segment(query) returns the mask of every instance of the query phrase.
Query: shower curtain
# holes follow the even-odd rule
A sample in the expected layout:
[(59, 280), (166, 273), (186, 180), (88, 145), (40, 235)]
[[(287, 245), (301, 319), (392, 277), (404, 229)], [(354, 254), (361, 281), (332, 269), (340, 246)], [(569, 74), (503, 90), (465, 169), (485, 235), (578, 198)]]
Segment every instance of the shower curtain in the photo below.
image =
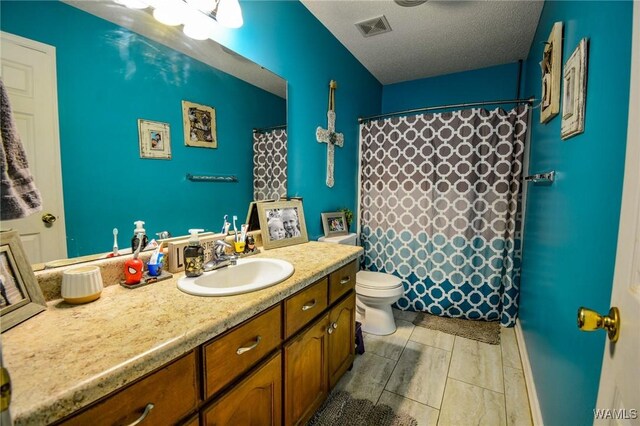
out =
[(360, 198), (361, 236), (365, 252), (364, 269), (391, 273), (403, 279), (405, 293), (397, 303), (399, 309), (421, 311), (441, 316), (500, 321), (503, 326), (512, 326), (517, 318), (521, 248), (521, 195), (524, 152), (529, 106), (519, 106), (507, 112), (501, 109), (489, 110), (477, 108), (458, 111), (390, 118), (361, 124), (361, 194)]
[(253, 132), (253, 177), (254, 201), (271, 200), (278, 200), (287, 196), (287, 133), (286, 129), (274, 129), (269, 131), (259, 131), (257, 130)]

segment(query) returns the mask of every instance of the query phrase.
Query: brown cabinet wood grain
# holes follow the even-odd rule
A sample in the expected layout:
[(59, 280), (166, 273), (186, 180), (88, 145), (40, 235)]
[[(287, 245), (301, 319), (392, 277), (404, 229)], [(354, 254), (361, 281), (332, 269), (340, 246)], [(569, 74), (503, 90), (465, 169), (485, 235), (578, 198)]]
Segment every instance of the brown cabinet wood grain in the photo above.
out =
[(349, 368), (352, 364), (355, 356), (355, 294), (353, 291), (350, 295), (332, 309), (329, 314), (329, 318), (330, 326), (333, 330), (329, 337), (329, 357), (328, 355), (329, 380), (330, 390), (334, 387), (338, 381)]
[(328, 335), (329, 317), (327, 313), (315, 322), (298, 336), (284, 346), (284, 425), (290, 425), (303, 424), (310, 418), (325, 399), (328, 393)]
[(64, 421), (64, 425), (92, 426), (109, 425), (128, 425), (142, 417), (149, 404), (153, 404), (153, 408), (148, 409), (146, 416), (140, 425), (155, 425), (174, 424), (198, 407), (198, 390), (197, 371), (195, 351), (191, 352), (131, 385), (106, 398), (84, 411)]
[(212, 405), (204, 410), (203, 417), (204, 425), (217, 425), (221, 426), (234, 425), (277, 426), (281, 425), (282, 411), (282, 389), (281, 354), (278, 352), (255, 371), (228, 392), (216, 399)]
[(328, 280), (326, 277), (318, 282), (304, 289), (285, 300), (284, 307), (284, 321), (285, 339), (290, 337), (306, 325), (311, 320), (324, 311), (328, 305), (327, 295), (328, 287)]
[(279, 304), (274, 307), (245, 322), (204, 346), (204, 370), (205, 400), (213, 395), (248, 370), (260, 360), (281, 344), (281, 308)]
[(356, 280), (356, 275), (358, 268), (357, 261), (353, 261), (348, 264), (333, 272), (329, 276), (329, 304), (332, 304), (349, 291), (355, 288)]

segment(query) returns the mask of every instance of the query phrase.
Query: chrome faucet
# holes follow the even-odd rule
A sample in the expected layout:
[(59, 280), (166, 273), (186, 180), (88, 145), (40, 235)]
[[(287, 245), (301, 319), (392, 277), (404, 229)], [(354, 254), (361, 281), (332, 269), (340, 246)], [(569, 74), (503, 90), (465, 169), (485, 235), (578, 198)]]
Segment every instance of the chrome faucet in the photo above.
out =
[(212, 260), (204, 264), (203, 269), (206, 272), (232, 265), (236, 265), (237, 259), (238, 258), (236, 254), (228, 255), (224, 252), (226, 248), (231, 248), (232, 246), (223, 240), (216, 240), (214, 244), (213, 255)]

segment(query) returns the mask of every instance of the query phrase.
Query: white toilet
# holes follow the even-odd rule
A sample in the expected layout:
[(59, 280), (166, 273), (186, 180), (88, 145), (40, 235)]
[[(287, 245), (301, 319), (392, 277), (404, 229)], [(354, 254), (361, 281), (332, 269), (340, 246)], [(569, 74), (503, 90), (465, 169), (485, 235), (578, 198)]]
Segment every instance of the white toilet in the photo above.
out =
[[(356, 273), (356, 308), (358, 321), (362, 322), (362, 331), (377, 335), (387, 335), (395, 332), (396, 327), (391, 307), (403, 294), (404, 290), (401, 279), (393, 275), (378, 272), (360, 271)], [(330, 237), (320, 237), (318, 241), (351, 245), (356, 245), (357, 236), (354, 232), (344, 236)]]

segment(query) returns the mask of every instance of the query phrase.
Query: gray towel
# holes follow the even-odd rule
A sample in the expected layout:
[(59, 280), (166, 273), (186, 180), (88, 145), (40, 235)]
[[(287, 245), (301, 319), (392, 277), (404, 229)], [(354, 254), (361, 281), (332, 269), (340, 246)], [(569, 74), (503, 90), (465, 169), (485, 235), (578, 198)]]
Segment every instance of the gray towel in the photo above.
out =
[(28, 166), (27, 158), (19, 136), (3, 81), (0, 78), (0, 137), (1, 153), (0, 212), (0, 220), (8, 220), (22, 218), (42, 210), (42, 203), (40, 193), (36, 187)]

